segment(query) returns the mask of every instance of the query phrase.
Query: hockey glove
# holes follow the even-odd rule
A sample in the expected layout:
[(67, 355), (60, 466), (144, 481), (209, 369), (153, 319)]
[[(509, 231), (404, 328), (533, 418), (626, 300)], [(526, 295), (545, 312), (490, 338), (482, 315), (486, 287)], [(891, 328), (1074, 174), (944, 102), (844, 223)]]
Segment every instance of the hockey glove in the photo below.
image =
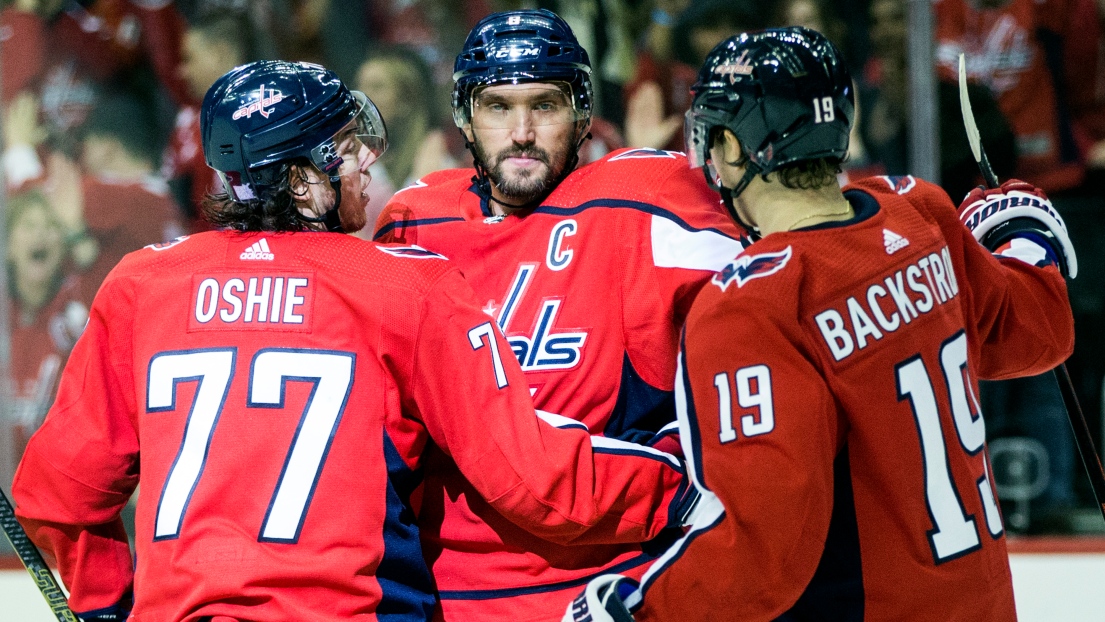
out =
[(561, 622), (633, 622), (633, 618), (622, 600), (636, 590), (637, 586), (635, 582), (621, 575), (615, 574), (607, 574), (592, 580), (580, 594), (569, 604)]
[(975, 188), (966, 197), (959, 207), (959, 217), (978, 241), (995, 254), (1016, 257), (1034, 265), (1045, 256), (1058, 265), (1062, 274), (1071, 278), (1077, 275), (1077, 259), (1064, 222), (1043, 191), (1023, 181), (1009, 180), (996, 189)]

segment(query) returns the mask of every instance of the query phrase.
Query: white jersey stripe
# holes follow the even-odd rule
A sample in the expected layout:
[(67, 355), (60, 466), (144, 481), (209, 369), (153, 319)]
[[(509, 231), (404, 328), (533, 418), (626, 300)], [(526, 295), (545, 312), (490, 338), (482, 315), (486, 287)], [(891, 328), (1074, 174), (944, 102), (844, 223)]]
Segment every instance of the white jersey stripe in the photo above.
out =
[(589, 430), (587, 425), (580, 421), (558, 414), (536, 409), (536, 413), (540, 419), (557, 428), (580, 428), (585, 430)]
[(669, 462), (677, 468), (681, 467), (680, 461), (675, 456), (647, 446), (611, 438), (592, 435), (591, 440), (592, 447), (596, 449), (602, 449), (613, 450), (623, 453), (634, 453), (664, 460)]
[(738, 241), (716, 232), (707, 230), (689, 231), (663, 216), (653, 215), (651, 221), (651, 241), (654, 264), (658, 267), (692, 269), (714, 271), (720, 270), (731, 261), (742, 249), (742, 245)]

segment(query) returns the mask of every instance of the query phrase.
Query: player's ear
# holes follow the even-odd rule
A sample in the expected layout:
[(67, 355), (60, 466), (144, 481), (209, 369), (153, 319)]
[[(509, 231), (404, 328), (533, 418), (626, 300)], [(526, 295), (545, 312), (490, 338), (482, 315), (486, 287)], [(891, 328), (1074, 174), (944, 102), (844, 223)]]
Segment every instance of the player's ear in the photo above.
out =
[(741, 146), (739, 140), (730, 129), (724, 128), (719, 133), (716, 139), (722, 148), (725, 162), (736, 162), (740, 161), (742, 155)]
[(468, 142), (474, 144), (475, 140), (474, 133), (472, 130), (472, 125), (469, 123), (461, 127), (462, 132)]

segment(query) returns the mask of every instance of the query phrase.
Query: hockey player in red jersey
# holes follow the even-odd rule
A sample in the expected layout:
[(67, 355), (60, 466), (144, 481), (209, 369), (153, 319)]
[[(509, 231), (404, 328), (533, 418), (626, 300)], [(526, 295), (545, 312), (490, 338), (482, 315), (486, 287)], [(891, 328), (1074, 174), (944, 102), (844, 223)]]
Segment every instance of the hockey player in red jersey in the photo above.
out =
[[(90, 320), (66, 367), (55, 405), (27, 448), (13, 486), (19, 517), (33, 540), (56, 557), (74, 609), (85, 620), (264, 622), (398, 619), (429, 620), (435, 601), (413, 518), (411, 498), (427, 446), (450, 458), (504, 521), (562, 543), (633, 542), (653, 537), (680, 513), (687, 490), (680, 465), (671, 455), (626, 443), (594, 442), (585, 430), (561, 430), (537, 418), (523, 375), (501, 335), (450, 261), (418, 247), (383, 246), (342, 234), (364, 226), (369, 166), (387, 146), (384, 126), (371, 102), (318, 65), (265, 61), (236, 68), (214, 84), (204, 101), (202, 124), (207, 161), (224, 179), (226, 194), (208, 198), (209, 217), (220, 228), (128, 254), (108, 277), (92, 305)], [(118, 514), (139, 483), (134, 562)]]
[(703, 288), (689, 315), (682, 342), (677, 383), (680, 429), (692, 478), (703, 493), (703, 507), (689, 533), (648, 570), (639, 586), (614, 574), (595, 580), (569, 605), (564, 621), (659, 620), (703, 621), (838, 620), (995, 621), (1016, 619), (1004, 532), (990, 471), (977, 381), (1041, 373), (1062, 361), (1073, 348), (1073, 320), (1062, 275), (1078, 270), (1066, 228), (1042, 192), (1021, 181), (970, 193), (958, 211), (940, 188), (916, 178), (871, 178), (842, 189), (834, 181), (854, 117), (852, 83), (838, 50), (812, 29), (788, 28), (734, 36), (715, 47), (700, 72), (686, 121), (688, 151), (718, 184), (734, 216), (762, 236)]
[[(449, 257), (477, 293), (485, 311), (501, 327), (523, 369), (537, 408), (563, 414), (566, 424), (587, 426), (593, 435), (645, 442), (674, 419), (672, 392), (679, 330), (692, 300), (709, 277), (739, 252), (738, 231), (700, 175), (690, 170), (682, 153), (642, 149), (623, 150), (576, 169), (577, 152), (587, 136), (593, 104), (588, 56), (565, 23), (554, 14), (540, 9), (492, 14), (475, 26), (455, 63), (454, 116), (474, 156), (476, 168), (435, 172), (394, 196), (378, 220), (376, 239), (417, 245)], [(642, 573), (663, 545), (646, 554), (640, 545), (565, 547), (544, 542), (501, 518), (483, 501), (447, 455), (433, 453), (419, 516), (426, 551), (439, 592), (444, 619), (516, 622), (556, 621), (565, 603), (587, 580), (606, 572)]]

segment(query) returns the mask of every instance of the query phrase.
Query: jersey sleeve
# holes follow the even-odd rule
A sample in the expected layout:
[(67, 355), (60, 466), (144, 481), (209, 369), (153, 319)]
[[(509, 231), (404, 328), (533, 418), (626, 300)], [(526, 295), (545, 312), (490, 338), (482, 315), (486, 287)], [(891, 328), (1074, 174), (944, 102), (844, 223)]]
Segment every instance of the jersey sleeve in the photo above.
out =
[(133, 563), (120, 513), (137, 485), (139, 448), (136, 426), (133, 381), (131, 371), (130, 302), (133, 298), (128, 282), (108, 278), (93, 304), (86, 329), (76, 344), (62, 376), (57, 397), (41, 428), (32, 436), (20, 464), (12, 488), (19, 518), (33, 542), (56, 558), (63, 581), (70, 591), (69, 605), (77, 614), (109, 608), (128, 598), (132, 583)]
[(625, 264), (627, 273), (620, 280), (623, 292), (627, 353), (635, 371), (651, 386), (671, 391), (677, 335), (698, 292), (714, 273), (730, 262), (742, 249), (742, 233), (725, 213), (717, 194), (709, 189), (699, 171), (688, 168), (681, 156), (678, 167), (667, 169), (669, 173), (650, 200), (653, 204), (649, 215), (627, 210), (623, 216), (621, 239), (634, 241)]
[(1041, 374), (1061, 364), (1074, 350), (1074, 324), (1065, 282), (1056, 265), (1036, 266), (1017, 258), (996, 256), (976, 241), (971, 233), (959, 220), (956, 210), (945, 193), (934, 185), (919, 181), (919, 199), (914, 204), (932, 217), (941, 228), (954, 258), (957, 253), (963, 261), (952, 261), (956, 268), (956, 278), (966, 281), (968, 294), (964, 299), (969, 324), (977, 327), (978, 335), (972, 342), (977, 345), (980, 377), (986, 381)]
[(728, 305), (692, 315), (686, 328), (677, 378), (676, 398), (681, 430), (694, 482), (704, 489), (702, 509), (690, 532), (656, 563), (641, 582), (644, 599), (636, 620), (714, 620), (721, 611), (726, 619), (774, 620), (795, 603), (815, 573), (828, 534), (833, 502), (833, 464), (840, 437), (833, 399), (819, 372), (802, 353), (801, 336), (773, 319), (787, 314), (765, 312), (762, 305)]
[(724, 267), (743, 249), (746, 233), (736, 225), (726, 212), (719, 195), (708, 187), (699, 170), (679, 167), (660, 185), (654, 200), (659, 209), (652, 219), (649, 235), (652, 264), (657, 270), (662, 295), (673, 300), (680, 326), (705, 278)]
[(681, 468), (672, 456), (645, 447), (589, 435), (585, 427), (557, 428), (536, 416), (523, 373), (495, 322), (480, 310), (474, 294), (457, 271), (450, 271), (437, 283), (423, 305), (410, 383), (411, 403), (435, 443), (454, 460), (461, 472), (497, 511), (534, 534), (559, 543), (608, 542), (640, 542), (652, 538), (671, 521), (687, 485)]

